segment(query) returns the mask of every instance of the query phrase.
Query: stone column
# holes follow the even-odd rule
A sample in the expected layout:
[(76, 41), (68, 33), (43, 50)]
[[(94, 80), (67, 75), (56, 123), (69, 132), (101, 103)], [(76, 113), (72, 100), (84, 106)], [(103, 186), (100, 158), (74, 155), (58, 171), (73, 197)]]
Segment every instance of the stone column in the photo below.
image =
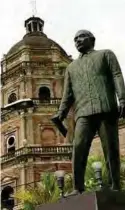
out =
[(31, 22), (31, 32), (35, 31), (34, 30), (33, 26), (33, 22)]
[(25, 121), (25, 112), (23, 111), (21, 111), (20, 116), (21, 120), (20, 118), (20, 137), (19, 142), (20, 140), (19, 144), (21, 148), (22, 147), (24, 146), (23, 143), (26, 138), (26, 132), (25, 128), (26, 130)]
[(4, 91), (1, 91), (0, 99), (1, 101), (1, 107), (5, 106), (4, 105)]
[(19, 147), (19, 127), (16, 127), (15, 137), (17, 141), (16, 142), (15, 149), (18, 149)]
[(20, 76), (22, 80), (20, 82), (20, 97), (21, 99), (26, 97), (25, 88), (25, 79), (23, 75), (20, 75)]
[(37, 31), (40, 31), (39, 24), (37, 21)]
[(5, 138), (3, 133), (1, 133), (1, 145), (0, 143), (1, 156), (5, 154), (6, 154), (6, 150), (5, 145), (6, 147), (6, 142), (4, 138)]
[[(31, 183), (30, 184), (33, 188), (34, 184), (34, 180), (35, 182), (34, 177), (34, 168), (32, 162), (30, 163), (32, 164), (28, 163), (31, 165), (26, 169), (26, 173), (27, 181), (26, 179), (27, 183)], [(31, 161), (32, 161), (34, 160), (31, 159)]]
[(29, 143), (30, 144), (34, 144), (33, 128), (33, 118), (32, 120), (33, 112), (33, 108), (28, 108), (28, 114), (27, 127), (27, 139)]
[(43, 144), (41, 143), (43, 143), (41, 138), (42, 128), (41, 129), (42, 125), (40, 122), (37, 127), (37, 135), (38, 133), (37, 139), (37, 143), (41, 145)]
[(25, 190), (26, 176), (25, 167), (23, 166), (21, 167), (20, 168), (20, 185), (22, 190)]
[(26, 27), (26, 33), (29, 33), (28, 26), (27, 24)]
[(33, 97), (32, 94), (32, 77), (31, 73), (32, 75), (30, 67), (28, 67), (27, 71), (26, 82), (27, 80), (26, 85), (26, 94), (28, 98), (32, 98)]

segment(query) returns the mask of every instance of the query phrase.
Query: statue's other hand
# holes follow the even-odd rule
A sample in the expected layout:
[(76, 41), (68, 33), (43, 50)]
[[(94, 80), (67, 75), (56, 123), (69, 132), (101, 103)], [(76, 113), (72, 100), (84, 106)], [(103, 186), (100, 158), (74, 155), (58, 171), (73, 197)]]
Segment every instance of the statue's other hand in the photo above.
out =
[(121, 118), (125, 118), (125, 104), (120, 104), (119, 109), (119, 117)]

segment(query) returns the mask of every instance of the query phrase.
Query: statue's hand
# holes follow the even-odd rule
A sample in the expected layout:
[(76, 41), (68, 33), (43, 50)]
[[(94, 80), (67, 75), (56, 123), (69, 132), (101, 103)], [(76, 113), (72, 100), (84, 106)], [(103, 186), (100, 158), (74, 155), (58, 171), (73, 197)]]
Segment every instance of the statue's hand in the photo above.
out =
[(65, 138), (67, 134), (67, 128), (63, 125), (62, 121), (64, 120), (58, 115), (60, 114), (58, 114), (54, 115), (51, 119), (52, 121), (56, 126), (62, 134)]
[(120, 104), (119, 109), (119, 117), (121, 118), (125, 118), (125, 104)]
[(50, 119), (54, 121), (59, 120), (60, 120), (62, 123), (63, 119), (58, 113), (56, 114)]

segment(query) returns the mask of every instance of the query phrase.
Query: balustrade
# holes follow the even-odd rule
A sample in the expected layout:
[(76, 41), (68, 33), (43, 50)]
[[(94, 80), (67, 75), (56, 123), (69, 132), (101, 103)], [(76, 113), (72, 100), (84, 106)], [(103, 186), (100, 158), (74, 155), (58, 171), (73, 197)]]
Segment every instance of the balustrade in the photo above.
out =
[(10, 161), (11, 159), (15, 159), (22, 156), (35, 155), (40, 155), (41, 157), (46, 155), (50, 156), (48, 155), (55, 157), (59, 155), (67, 155), (67, 156), (72, 153), (72, 145), (62, 145), (58, 146), (52, 146), (30, 147), (24, 147), (17, 150), (14, 151), (16, 152), (9, 153), (5, 155), (1, 156), (1, 164), (7, 161)]

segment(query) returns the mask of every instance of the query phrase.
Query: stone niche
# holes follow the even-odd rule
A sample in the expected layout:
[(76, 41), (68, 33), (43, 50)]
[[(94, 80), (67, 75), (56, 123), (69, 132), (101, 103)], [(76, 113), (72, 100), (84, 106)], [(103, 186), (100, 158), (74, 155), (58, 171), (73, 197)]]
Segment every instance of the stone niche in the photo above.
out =
[(42, 129), (41, 130), (41, 143), (43, 146), (47, 146), (54, 145), (56, 144), (56, 140), (57, 138), (56, 133), (54, 129), (50, 127), (46, 127)]

